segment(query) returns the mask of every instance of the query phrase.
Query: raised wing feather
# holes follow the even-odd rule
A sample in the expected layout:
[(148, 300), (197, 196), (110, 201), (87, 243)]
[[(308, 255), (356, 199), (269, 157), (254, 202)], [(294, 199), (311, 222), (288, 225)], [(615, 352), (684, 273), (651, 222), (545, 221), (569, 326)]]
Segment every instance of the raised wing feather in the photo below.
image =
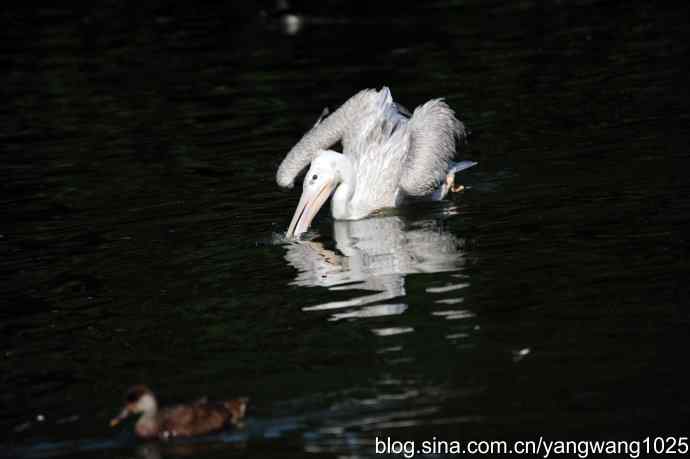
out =
[(457, 140), (464, 140), (466, 133), (464, 125), (456, 118), (453, 110), (441, 99), (434, 99), (415, 109), (407, 125), (411, 135), (410, 146), (404, 165), (400, 182), (401, 188), (409, 195), (424, 196), (433, 192), (445, 178), (448, 170), (449, 161), (455, 156)]
[(279, 186), (291, 188), (297, 175), (311, 162), (315, 154), (321, 149), (327, 149), (345, 137), (349, 139), (348, 133), (352, 131), (357, 124), (359, 118), (371, 105), (372, 101), (377, 94), (374, 90), (367, 89), (359, 92), (350, 98), (345, 103), (329, 116), (320, 118), (317, 122), (288, 153), (282, 162), (276, 174), (276, 179)]

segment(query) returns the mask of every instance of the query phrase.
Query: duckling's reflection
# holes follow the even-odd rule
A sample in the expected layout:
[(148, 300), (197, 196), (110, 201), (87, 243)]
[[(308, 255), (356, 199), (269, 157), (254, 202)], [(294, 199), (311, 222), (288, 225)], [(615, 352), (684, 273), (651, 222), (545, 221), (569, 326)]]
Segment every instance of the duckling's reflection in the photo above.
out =
[[(335, 250), (328, 249), (321, 242), (303, 241), (287, 245), (286, 261), (299, 271), (293, 284), (303, 286), (320, 286), (335, 290), (360, 290), (377, 292), (356, 297), (350, 300), (329, 302), (302, 308), (306, 310), (326, 310), (368, 305), (405, 296), (405, 276), (414, 273), (433, 273), (458, 270), (464, 263), (461, 247), (465, 243), (448, 232), (435, 220), (416, 221), (409, 224), (397, 216), (386, 216), (354, 221), (334, 221)], [(334, 314), (332, 320), (347, 318), (383, 316), (402, 313), (407, 307), (405, 303), (386, 303)]]
[(207, 443), (197, 442), (174, 442), (170, 443), (162, 442), (146, 442), (137, 446), (135, 450), (135, 459), (161, 459), (165, 457), (179, 457), (183, 458), (194, 457), (207, 456), (211, 453), (220, 453), (227, 451), (235, 452), (246, 448), (244, 443), (238, 443), (219, 441), (212, 442), (213, 438), (209, 437)]

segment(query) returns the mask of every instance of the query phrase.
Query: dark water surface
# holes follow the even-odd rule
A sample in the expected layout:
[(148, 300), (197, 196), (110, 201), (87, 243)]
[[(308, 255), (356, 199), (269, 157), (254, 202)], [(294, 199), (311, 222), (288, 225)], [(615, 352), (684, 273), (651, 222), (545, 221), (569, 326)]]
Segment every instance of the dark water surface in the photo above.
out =
[[(0, 139), (0, 334), (2, 341), (0, 408), (1, 454), (25, 457), (304, 457), (373, 457), (376, 435), (402, 440), (585, 439), (641, 439), (647, 435), (688, 433), (688, 381), (690, 238), (688, 11), (638, 2), (499, 2), (371, 3), (363, 6), (333, 1), (278, 10), (270, 3), (242, 6), (172, 6), (164, 2), (110, 2), (97, 6), (32, 8), (18, 4), (2, 11)], [(319, 216), (307, 243), (285, 243), (282, 239), (300, 192), (279, 190), (273, 179), (278, 163), (326, 105), (334, 108), (360, 89), (385, 85), (408, 108), (443, 95), (473, 132), (462, 156), (480, 163), (461, 177), (468, 190), (435, 205), (415, 205), (360, 222), (334, 222), (325, 211)], [(246, 395), (252, 400), (246, 427), (194, 441), (164, 445), (136, 443), (130, 428), (110, 429), (107, 422), (121, 406), (124, 389), (140, 381), (152, 386), (164, 402)]]

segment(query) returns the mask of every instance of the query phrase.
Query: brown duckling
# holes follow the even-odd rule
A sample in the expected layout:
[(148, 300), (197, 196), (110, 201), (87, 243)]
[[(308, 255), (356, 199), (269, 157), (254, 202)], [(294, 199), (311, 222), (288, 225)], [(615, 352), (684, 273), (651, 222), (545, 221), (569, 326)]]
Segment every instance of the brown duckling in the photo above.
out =
[(159, 438), (164, 439), (180, 436), (196, 436), (218, 431), (230, 425), (238, 426), (244, 416), (248, 399), (242, 398), (216, 402), (209, 402), (204, 399), (187, 404), (182, 404), (159, 409), (155, 396), (149, 388), (143, 385), (137, 385), (130, 388), (127, 393), (125, 406), (119, 415), (111, 420), (110, 425), (114, 427), (131, 414), (141, 414), (135, 426), (135, 432), (138, 437), (145, 439)]

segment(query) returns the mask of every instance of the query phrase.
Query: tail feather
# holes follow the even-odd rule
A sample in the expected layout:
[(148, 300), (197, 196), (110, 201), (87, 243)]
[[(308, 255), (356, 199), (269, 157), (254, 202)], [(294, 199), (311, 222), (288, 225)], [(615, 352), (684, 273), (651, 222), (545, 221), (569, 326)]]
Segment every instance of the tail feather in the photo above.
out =
[(451, 166), (448, 171), (448, 174), (454, 174), (461, 171), (469, 168), (479, 163), (477, 163), (477, 162), (465, 160), (466, 161), (454, 162), (450, 161), (450, 166)]

